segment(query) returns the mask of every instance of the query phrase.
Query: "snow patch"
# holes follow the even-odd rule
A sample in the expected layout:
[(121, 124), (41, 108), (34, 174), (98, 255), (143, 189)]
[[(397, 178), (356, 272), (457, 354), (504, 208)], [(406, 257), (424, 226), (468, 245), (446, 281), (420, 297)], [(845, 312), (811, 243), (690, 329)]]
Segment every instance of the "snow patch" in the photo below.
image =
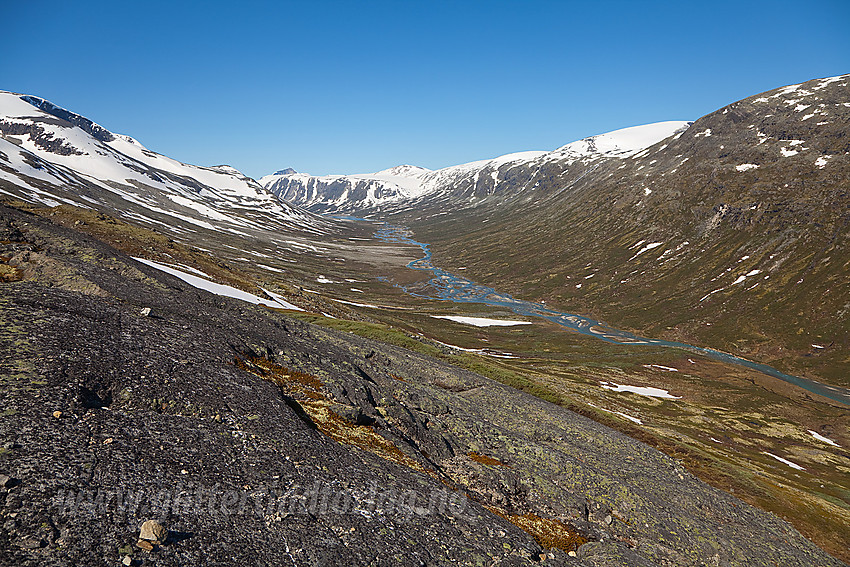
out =
[(290, 309), (300, 309), (285, 302), (281, 303), (274, 299), (262, 298), (252, 294), (227, 285), (219, 284), (210, 280), (177, 269), (171, 266), (157, 262), (138, 257), (132, 259), (154, 268), (172, 275), (180, 279), (193, 287), (205, 290), (219, 296), (230, 297), (251, 303), (257, 305), (263, 305), (268, 307)]
[(759, 166), (758, 164), (746, 163), (745, 164), (741, 164), (736, 166), (736, 170), (740, 172), (742, 172), (758, 168)]
[(671, 399), (680, 399), (680, 396), (673, 396), (667, 390), (651, 387), (621, 385), (611, 382), (603, 382), (599, 385), (605, 389), (611, 390), (617, 392), (629, 392), (648, 397)]
[(788, 460), (771, 453), (767, 452), (762, 452), (765, 454), (772, 457), (777, 460), (797, 470), (806, 470), (801, 466)]
[(707, 294), (700, 299), (699, 302), (703, 301), (712, 295), (719, 292), (723, 291), (725, 288), (724, 286), (723, 288), (719, 288), (712, 291)]
[(648, 365), (642, 365), (645, 367), (650, 369), (654, 368), (662, 370), (669, 372), (678, 372), (678, 369), (661, 365), (655, 364), (650, 364)]
[(642, 254), (647, 251), (658, 247), (662, 245), (662, 242), (656, 242), (650, 243), (644, 246), (636, 253), (629, 259), (629, 261), (633, 260)]
[(498, 358), (509, 359), (515, 359), (519, 357), (510, 353), (492, 351), (485, 349), (466, 348), (446, 343), (434, 339), (430, 339), (439, 344), (448, 348), (471, 353)]
[(336, 299), (331, 300), (343, 304), (355, 306), (360, 307), (382, 309), (382, 307), (374, 305), (369, 304), (365, 304)]
[(261, 288), (267, 295), (273, 299), (278, 303), (284, 308), (299, 311), (303, 311), (305, 310), (289, 302), (282, 296), (274, 292), (268, 290), (264, 288)]
[(228, 222), (234, 224), (242, 224), (202, 203), (177, 195), (166, 195), (167, 198), (179, 205), (196, 211), (200, 214), (210, 219)]
[(815, 431), (811, 430), (807, 431), (816, 439), (823, 442), (836, 447), (841, 447), (836, 442), (828, 438), (821, 435)]
[(443, 315), (445, 316), (432, 316), (433, 318), (450, 320), (455, 322), (479, 327), (498, 326), (532, 325), (532, 322), (495, 319), (476, 317)]
[(820, 90), (828, 86), (829, 84), (840, 81), (846, 78), (850, 77), (850, 75), (843, 75), (822, 79), (819, 84), (811, 89), (814, 91)]
[(596, 408), (606, 412), (615, 414), (627, 419), (637, 424), (643, 425), (643, 423), (640, 419), (633, 417), (621, 412), (606, 409), (596, 405), (588, 402), (588, 405)]

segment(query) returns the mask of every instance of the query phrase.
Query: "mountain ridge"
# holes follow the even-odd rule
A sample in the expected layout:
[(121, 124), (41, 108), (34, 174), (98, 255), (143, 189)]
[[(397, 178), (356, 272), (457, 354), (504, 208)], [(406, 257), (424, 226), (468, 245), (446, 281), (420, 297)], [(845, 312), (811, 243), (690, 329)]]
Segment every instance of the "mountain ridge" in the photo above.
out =
[(152, 224), (167, 222), (167, 218), (187, 220), (199, 228), (215, 230), (210, 220), (226, 222), (233, 231), (245, 226), (246, 219), (233, 217), (234, 209), (251, 209), (267, 223), (315, 231), (330, 230), (333, 224), (278, 199), (264, 190), (257, 182), (230, 166), (199, 167), (187, 164), (148, 150), (132, 137), (112, 133), (92, 121), (38, 97), (0, 90), (0, 153), (0, 192), (21, 199), (52, 205), (63, 203), (86, 207), (97, 205), (120, 211), (132, 211), (136, 218)]
[(399, 166), (371, 174), (312, 176), (308, 174), (273, 175), (261, 177), (260, 183), (268, 190), (286, 200), (317, 212), (360, 214), (379, 211), (388, 207), (400, 208), (414, 206), (417, 201), (453, 192), (453, 186), (470, 183), (473, 187), (471, 194), (465, 195), (464, 202), (475, 195), (494, 193), (501, 176), (510, 175), (509, 170), (515, 167), (540, 168), (553, 162), (572, 162), (603, 158), (624, 158), (679, 132), (690, 123), (679, 121), (668, 121), (621, 129), (572, 142), (551, 151), (521, 151), (434, 170), (405, 165)]

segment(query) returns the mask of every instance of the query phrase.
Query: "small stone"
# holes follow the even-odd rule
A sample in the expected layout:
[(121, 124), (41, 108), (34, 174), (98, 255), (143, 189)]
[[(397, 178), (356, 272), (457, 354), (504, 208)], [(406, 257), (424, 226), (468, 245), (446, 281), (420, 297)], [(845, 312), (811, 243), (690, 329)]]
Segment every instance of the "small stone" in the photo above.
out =
[(152, 543), (148, 541), (140, 539), (136, 542), (136, 546), (143, 550), (148, 551), (152, 551), (154, 547)]
[(577, 555), (578, 554), (574, 551), (569, 551), (568, 554), (571, 557), (576, 557)]
[(540, 553), (539, 555), (539, 559), (540, 561), (544, 561), (548, 558), (547, 557), (546, 553)]
[(9, 476), (4, 474), (0, 474), (0, 487), (6, 488), (11, 484), (12, 480)]
[(145, 317), (146, 317), (150, 316), (151, 312), (151, 308), (150, 307), (146, 307), (141, 310), (141, 315)]
[(41, 539), (33, 538), (28, 538), (21, 539), (18, 545), (26, 549), (36, 549), (44, 547), (47, 545), (45, 541)]
[(161, 525), (157, 520), (147, 520), (142, 524), (139, 536), (140, 540), (147, 540), (156, 544), (162, 544), (166, 539), (169, 531)]
[(60, 411), (58, 410), (53, 412), (53, 417), (58, 419), (62, 417), (63, 413)]
[(218, 422), (218, 423), (222, 422), (222, 419), (221, 415), (217, 414), (213, 417), (214, 421)]
[(611, 525), (613, 521), (613, 519), (611, 515), (607, 515), (604, 520), (607, 525)]
[(122, 564), (126, 566), (131, 566), (133, 561), (131, 557), (129, 555), (125, 555), (122, 561)]
[(111, 444), (114, 440), (114, 438), (110, 438), (112, 437), (106, 439), (102, 442), (105, 444)]

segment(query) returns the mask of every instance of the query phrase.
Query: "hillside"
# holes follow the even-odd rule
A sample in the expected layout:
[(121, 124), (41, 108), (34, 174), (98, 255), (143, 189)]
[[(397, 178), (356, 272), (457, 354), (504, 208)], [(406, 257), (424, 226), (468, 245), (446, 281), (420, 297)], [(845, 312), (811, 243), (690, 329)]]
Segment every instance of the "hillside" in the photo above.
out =
[(685, 132), (625, 159), (587, 163), (582, 176), (568, 170), (537, 171), (516, 181), (529, 188), (512, 199), (502, 199), (447, 215), (410, 215), (394, 220), (413, 228), (419, 239), (433, 244), (435, 262), (448, 270), (464, 267), (468, 276), (523, 298), (541, 300), (567, 311), (588, 314), (641, 335), (711, 346), (788, 371), (847, 387), (846, 365), (850, 351), (848, 226), (850, 207), (846, 181), (850, 176), (850, 90), (847, 75), (778, 89), (739, 101), (697, 120)]

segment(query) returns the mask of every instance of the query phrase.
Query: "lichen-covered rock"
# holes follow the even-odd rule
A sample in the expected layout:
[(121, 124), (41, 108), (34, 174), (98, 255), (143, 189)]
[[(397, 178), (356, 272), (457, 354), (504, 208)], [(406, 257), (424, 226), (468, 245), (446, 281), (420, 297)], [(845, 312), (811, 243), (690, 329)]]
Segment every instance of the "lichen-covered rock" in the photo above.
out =
[(141, 525), (139, 539), (146, 540), (158, 545), (164, 543), (168, 536), (168, 530), (165, 528), (156, 520), (150, 519), (152, 520), (147, 520)]

